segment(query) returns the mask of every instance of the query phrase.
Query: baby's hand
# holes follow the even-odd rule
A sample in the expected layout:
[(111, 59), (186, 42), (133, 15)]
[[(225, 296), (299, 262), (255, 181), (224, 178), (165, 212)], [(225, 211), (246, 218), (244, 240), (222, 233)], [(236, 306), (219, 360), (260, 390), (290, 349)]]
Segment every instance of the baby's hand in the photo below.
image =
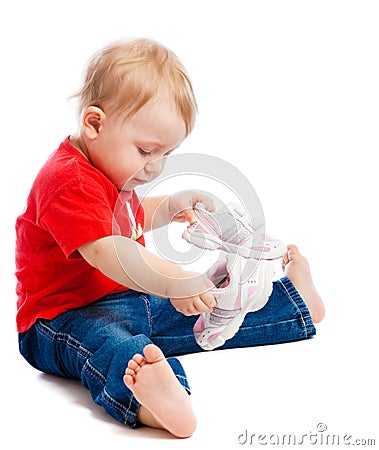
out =
[(216, 305), (216, 301), (212, 293), (209, 291), (205, 293), (195, 296), (183, 298), (179, 298), (175, 299), (171, 298), (170, 300), (175, 309), (179, 312), (186, 316), (199, 315), (200, 313), (211, 312)]
[(213, 284), (205, 276), (195, 272), (183, 272), (177, 276), (176, 281), (181, 280), (180, 284), (176, 285), (175, 292), (179, 292), (178, 289), (182, 292), (195, 292), (197, 291), (202, 293), (180, 297), (171, 296), (170, 301), (176, 310), (186, 316), (197, 315), (206, 312), (211, 312), (216, 305), (216, 299), (210, 290), (203, 292), (204, 290), (211, 288)]
[(169, 197), (169, 201), (168, 206), (169, 210), (170, 220), (180, 222), (190, 222), (190, 225), (196, 221), (196, 217), (193, 209), (197, 203), (202, 203), (207, 210), (211, 212), (215, 211), (215, 206), (213, 201), (211, 197), (200, 192), (192, 191), (183, 191)]

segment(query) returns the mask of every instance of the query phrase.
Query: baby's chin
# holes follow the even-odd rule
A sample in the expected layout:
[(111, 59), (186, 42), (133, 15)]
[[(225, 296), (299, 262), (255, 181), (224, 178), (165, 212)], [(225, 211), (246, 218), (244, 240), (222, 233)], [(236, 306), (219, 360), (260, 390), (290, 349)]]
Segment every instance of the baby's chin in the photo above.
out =
[(149, 182), (150, 180), (151, 179), (146, 180), (146, 179), (133, 178), (129, 180), (122, 186), (121, 190), (126, 191), (130, 191), (134, 189), (139, 186), (143, 185)]

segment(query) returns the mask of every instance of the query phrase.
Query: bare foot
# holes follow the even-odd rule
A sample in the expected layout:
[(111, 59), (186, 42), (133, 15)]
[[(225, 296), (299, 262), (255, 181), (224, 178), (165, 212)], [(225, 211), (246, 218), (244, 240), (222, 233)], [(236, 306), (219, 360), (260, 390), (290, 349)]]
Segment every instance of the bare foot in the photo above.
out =
[(288, 276), (298, 291), (308, 307), (310, 311), (311, 316), (314, 323), (319, 323), (324, 318), (325, 312), (324, 305), (314, 286), (308, 262), (306, 258), (302, 255), (300, 253), (296, 245), (289, 245), (287, 254), (283, 257), (282, 264), (282, 268), (286, 276)]
[(157, 428), (162, 428), (167, 430), (175, 436), (182, 438), (189, 437), (194, 431), (196, 427), (196, 420), (188, 394), (177, 379), (159, 347), (149, 343), (144, 349), (144, 356), (136, 354), (129, 362), (124, 377), (124, 383), (133, 393), (137, 400), (141, 405), (138, 417), (141, 423)]

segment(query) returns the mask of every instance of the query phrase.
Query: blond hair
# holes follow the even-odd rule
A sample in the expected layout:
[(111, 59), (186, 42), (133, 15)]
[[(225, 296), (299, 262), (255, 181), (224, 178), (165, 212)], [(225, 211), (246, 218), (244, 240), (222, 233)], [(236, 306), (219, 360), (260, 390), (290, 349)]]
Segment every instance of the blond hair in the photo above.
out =
[(79, 112), (82, 113), (88, 106), (96, 106), (111, 113), (126, 114), (125, 121), (129, 118), (159, 93), (169, 93), (174, 99), (177, 109), (185, 124), (187, 135), (192, 131), (196, 117), (197, 107), (192, 85), (184, 66), (173, 52), (157, 42), (146, 39), (138, 39), (111, 44), (93, 55), (88, 64), (83, 85), (80, 91), (75, 95), (79, 100)]

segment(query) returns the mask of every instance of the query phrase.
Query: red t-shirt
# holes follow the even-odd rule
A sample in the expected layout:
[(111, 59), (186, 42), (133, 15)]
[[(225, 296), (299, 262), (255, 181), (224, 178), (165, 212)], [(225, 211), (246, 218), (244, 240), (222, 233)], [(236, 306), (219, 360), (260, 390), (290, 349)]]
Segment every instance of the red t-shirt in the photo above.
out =
[(121, 192), (75, 148), (70, 143), (68, 137), (50, 157), (37, 175), (29, 195), (25, 212), (18, 217), (16, 224), (16, 239), (17, 313), (17, 328), (19, 332), (26, 331), (39, 318), (51, 319), (68, 310), (84, 306), (108, 294), (127, 289), (107, 277), (84, 260), (77, 249), (86, 243), (112, 235), (122, 235), (136, 240), (144, 246), (142, 230), (144, 225), (144, 213), (143, 208), (135, 192)]

